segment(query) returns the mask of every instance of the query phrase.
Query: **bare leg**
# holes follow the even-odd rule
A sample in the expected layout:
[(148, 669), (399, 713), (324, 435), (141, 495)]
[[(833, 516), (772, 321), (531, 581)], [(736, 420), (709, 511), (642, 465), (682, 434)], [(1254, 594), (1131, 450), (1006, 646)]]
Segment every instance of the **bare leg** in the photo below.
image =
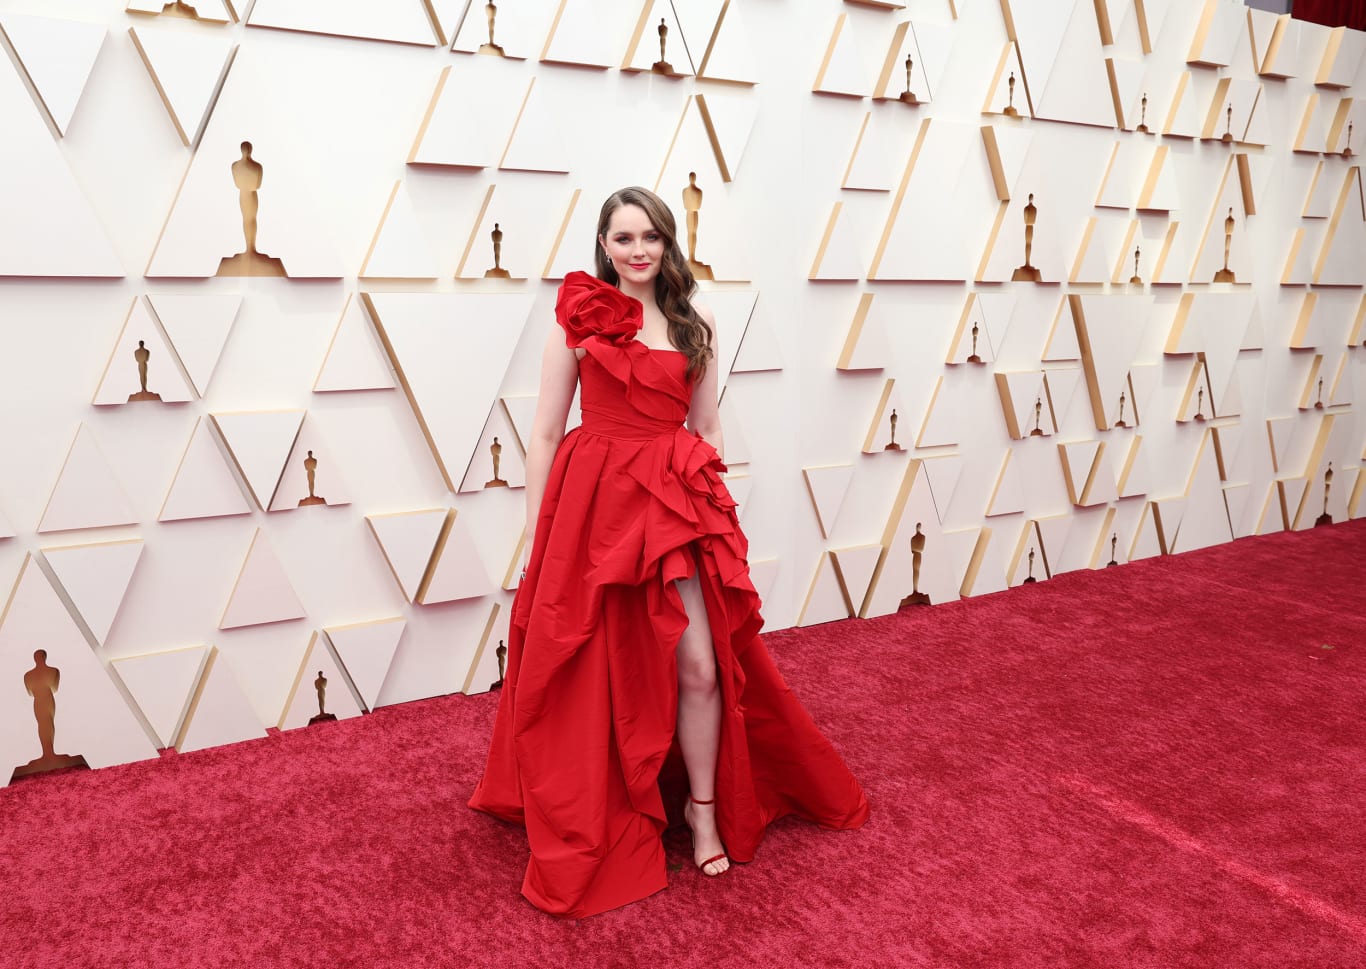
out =
[[(677, 647), (679, 686), (677, 734), (689, 780), (692, 797), (703, 801), (715, 799), (715, 781), (722, 703), (716, 677), (716, 661), (699, 580), (696, 576), (676, 583), (690, 622)], [(716, 825), (716, 806), (689, 803), (685, 807), (685, 819), (693, 831), (695, 863), (722, 853), (724, 849)], [(707, 875), (718, 875), (729, 868), (729, 859), (721, 859), (702, 868)]]

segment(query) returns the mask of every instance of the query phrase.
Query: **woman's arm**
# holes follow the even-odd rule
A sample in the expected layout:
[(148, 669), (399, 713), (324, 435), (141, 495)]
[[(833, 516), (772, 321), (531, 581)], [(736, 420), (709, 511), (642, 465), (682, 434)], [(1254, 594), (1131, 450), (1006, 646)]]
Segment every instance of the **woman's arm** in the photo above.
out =
[(578, 381), (578, 358), (575, 350), (566, 346), (563, 330), (553, 325), (543, 350), (538, 399), (526, 457), (526, 520), (524, 534), (523, 563), (530, 554), (540, 507), (552, 463), (559, 445), (564, 436), (567, 417)]
[(701, 378), (694, 387), (688, 419), (688, 427), (708, 442), (724, 460), (724, 444), (718, 404), (718, 371), (720, 359), (715, 318), (710, 308), (695, 304), (695, 308), (711, 328), (711, 345), (712, 356)]

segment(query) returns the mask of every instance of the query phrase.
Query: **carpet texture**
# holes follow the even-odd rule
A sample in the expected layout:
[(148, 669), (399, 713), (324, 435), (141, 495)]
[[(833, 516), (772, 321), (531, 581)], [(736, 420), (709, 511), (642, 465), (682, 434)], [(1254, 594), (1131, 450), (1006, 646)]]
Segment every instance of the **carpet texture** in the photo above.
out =
[(1097, 572), (1071, 573), (1030, 587), (873, 620), (782, 631), (765, 637), (780, 669), (864, 785), (874, 813), (862, 831), (829, 834), (793, 819), (774, 825), (754, 861), (712, 881), (691, 868), (686, 831), (669, 831), (670, 889), (625, 909), (577, 922), (554, 921), (519, 897), (527, 851), (523, 832), (464, 807), (482, 764), (497, 697), (441, 697), (224, 748), (115, 768), (23, 779), (0, 793), (0, 964), (19, 968), (154, 967), (710, 966), (1363, 967), (1366, 955), (1366, 520), (1294, 534), (1279, 534)]

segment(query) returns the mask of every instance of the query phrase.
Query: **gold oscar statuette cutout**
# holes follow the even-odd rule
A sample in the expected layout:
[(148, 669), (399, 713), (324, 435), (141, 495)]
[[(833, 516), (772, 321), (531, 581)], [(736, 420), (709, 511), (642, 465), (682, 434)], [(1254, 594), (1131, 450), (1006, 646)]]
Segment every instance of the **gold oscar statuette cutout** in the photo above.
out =
[(665, 18), (661, 17), (657, 30), (660, 48), (660, 59), (651, 66), (651, 71), (655, 73), (674, 76), (675, 72), (672, 66), (666, 59), (666, 49), (668, 29), (666, 23)]
[(1107, 563), (1107, 567), (1117, 566), (1119, 564), (1116, 557), (1117, 543), (1117, 533), (1112, 533), (1111, 542), (1111, 558)]
[(1148, 97), (1146, 91), (1141, 100), (1141, 115), (1140, 122), (1135, 130), (1140, 133), (1150, 133), (1150, 129), (1146, 124), (1146, 110), (1148, 102)]
[(904, 451), (903, 446), (897, 443), (895, 437), (898, 418), (896, 409), (894, 407), (889, 418), (890, 430), (890, 436), (889, 443), (884, 446), (884, 451)]
[(502, 57), (506, 56), (503, 48), (494, 42), (495, 24), (497, 13), (497, 5), (490, 0), (484, 6), (488, 30), (488, 42), (480, 45), (476, 53)]
[(140, 388), (139, 392), (129, 395), (128, 402), (149, 401), (161, 401), (160, 394), (148, 391), (148, 370), (151, 353), (145, 346), (145, 342), (139, 339), (137, 348), (134, 352), (134, 357), (138, 368)]
[(1025, 264), (1015, 269), (1012, 275), (1012, 281), (1028, 281), (1037, 282), (1041, 281), (1041, 275), (1039, 270), (1031, 265), (1033, 237), (1035, 223), (1037, 219), (1037, 208), (1034, 202), (1034, 193), (1029, 193), (1028, 201), (1023, 213), (1025, 225)]
[(498, 680), (490, 685), (490, 689), (500, 688), (504, 683), (506, 672), (506, 659), (508, 650), (504, 640), (500, 639), (496, 651), (499, 673)]
[(1197, 409), (1193, 419), (1198, 422), (1203, 422), (1207, 419), (1203, 414), (1203, 403), (1205, 392), (1203, 385), (1198, 388)]
[(1035, 557), (1035, 549), (1031, 546), (1028, 555), (1028, 574), (1022, 584), (1028, 584), (1037, 583), (1038, 580), (1034, 577), (1033, 572)]
[(1041, 413), (1042, 407), (1041, 396), (1036, 396), (1035, 408), (1035, 425), (1030, 434), (1031, 437), (1040, 437), (1045, 436), (1041, 429)]
[(263, 180), (263, 166), (252, 157), (252, 146), (250, 142), (241, 142), (241, 158), (231, 164), (232, 177), (239, 193), (239, 204), (241, 209), (245, 247), (243, 251), (221, 260), (216, 276), (263, 276), (286, 277), (287, 273), (281, 260), (261, 253), (257, 250), (258, 212), (259, 207), (258, 192)]
[(913, 106), (919, 105), (920, 103), (916, 96), (911, 90), (911, 82), (913, 63), (911, 56), (908, 54), (905, 62), (906, 84), (905, 89), (900, 95), (898, 100), (906, 104)]
[(1351, 140), (1353, 132), (1353, 122), (1349, 120), (1347, 128), (1347, 132), (1346, 143), (1341, 155), (1344, 159), (1350, 159), (1354, 154), (1351, 148)]
[(977, 322), (974, 322), (971, 332), (972, 344), (972, 351), (966, 361), (967, 363), (976, 364), (983, 364), (984, 362), (978, 353), (979, 326)]
[(1323, 379), (1321, 376), (1317, 383), (1317, 398), (1313, 408), (1317, 410), (1324, 410), (1324, 405), (1322, 401)]
[(1003, 113), (1006, 117), (1017, 118), (1021, 117), (1019, 110), (1014, 106), (1013, 101), (1016, 83), (1014, 72), (1011, 70), (1008, 80), (1008, 104)]
[(1212, 282), (1236, 283), (1236, 278), (1235, 274), (1228, 266), (1231, 247), (1231, 240), (1235, 225), (1235, 220), (1232, 214), (1232, 207), (1229, 207), (1229, 213), (1224, 222), (1225, 231), (1224, 264), (1222, 269), (1216, 272)]
[(1231, 131), (1232, 104), (1229, 101), (1226, 111), (1226, 132), (1220, 137), (1220, 141), (1225, 144), (1231, 144), (1234, 140)]
[(927, 537), (922, 533), (922, 523), (916, 522), (915, 532), (910, 542), (912, 552), (913, 586), (912, 592), (901, 600), (899, 608), (909, 606), (930, 605), (931, 601), (929, 596), (918, 588), (924, 551)]
[(495, 223), (491, 235), (494, 263), (493, 267), (485, 271), (484, 278), (510, 279), (510, 273), (500, 265), (502, 243), (504, 234), (500, 227), (499, 223)]
[(60, 670), (47, 664), (47, 651), (38, 648), (33, 655), (35, 666), (24, 674), (23, 681), (26, 692), (33, 698), (33, 712), (37, 727), (41, 750), (40, 756), (14, 769), (11, 780), (30, 775), (68, 767), (89, 767), (82, 755), (56, 754), (55, 749), (56, 692), (59, 688)]
[(503, 447), (496, 435), (489, 449), (492, 461), (493, 477), (485, 483), (484, 488), (497, 487), (508, 487), (508, 482), (499, 476), (501, 455)]
[(1122, 389), (1119, 399), (1119, 415), (1113, 426), (1122, 428), (1128, 426), (1124, 418), (1125, 407), (1126, 403), (1126, 394)]
[(315, 689), (318, 701), (319, 713), (309, 719), (308, 725), (313, 725), (318, 723), (337, 720), (336, 715), (325, 712), (325, 699), (328, 680), (320, 669), (314, 682)]
[(703, 191), (697, 184), (696, 172), (689, 172), (689, 185), (683, 189), (682, 195), (685, 212), (688, 241), (688, 265), (696, 280), (713, 280), (714, 276), (710, 266), (697, 260), (696, 255), (699, 216), (703, 198)]
[(309, 492), (308, 496), (299, 501), (297, 507), (317, 505), (326, 505), (326, 499), (315, 494), (318, 461), (314, 456), (313, 451), (309, 450), (303, 463), (306, 471)]
[(1333, 475), (1332, 464), (1330, 461), (1324, 476), (1323, 513), (1315, 520), (1315, 527), (1321, 526), (1330, 525), (1334, 522), (1328, 511), (1329, 496)]
[(200, 20), (195, 4), (183, 2), (183, 0), (174, 0), (174, 2), (166, 3), (158, 15), (195, 20)]
[(1134, 273), (1128, 282), (1133, 285), (1142, 285), (1143, 281), (1139, 274), (1140, 247), (1136, 246), (1134, 253)]

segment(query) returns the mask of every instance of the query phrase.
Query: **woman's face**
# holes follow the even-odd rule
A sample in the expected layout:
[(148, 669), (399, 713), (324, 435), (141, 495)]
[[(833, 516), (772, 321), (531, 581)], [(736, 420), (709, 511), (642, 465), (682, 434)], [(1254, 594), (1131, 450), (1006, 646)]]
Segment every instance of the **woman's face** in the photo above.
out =
[(618, 207), (610, 216), (607, 233), (600, 241), (622, 281), (639, 284), (652, 282), (659, 271), (666, 247), (665, 237), (656, 230), (645, 211), (637, 205), (626, 204)]

